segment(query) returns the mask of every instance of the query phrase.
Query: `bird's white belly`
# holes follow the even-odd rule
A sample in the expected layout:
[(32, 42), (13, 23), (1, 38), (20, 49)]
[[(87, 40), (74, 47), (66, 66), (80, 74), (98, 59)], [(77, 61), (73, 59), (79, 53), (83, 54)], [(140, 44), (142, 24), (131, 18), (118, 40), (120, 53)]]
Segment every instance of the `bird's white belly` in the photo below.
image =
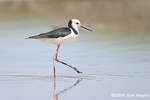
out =
[(72, 42), (79, 36), (74, 34), (69, 34), (68, 36), (56, 38), (43, 38), (39, 40), (46, 42), (57, 45), (60, 44), (60, 45), (65, 44), (67, 44)]

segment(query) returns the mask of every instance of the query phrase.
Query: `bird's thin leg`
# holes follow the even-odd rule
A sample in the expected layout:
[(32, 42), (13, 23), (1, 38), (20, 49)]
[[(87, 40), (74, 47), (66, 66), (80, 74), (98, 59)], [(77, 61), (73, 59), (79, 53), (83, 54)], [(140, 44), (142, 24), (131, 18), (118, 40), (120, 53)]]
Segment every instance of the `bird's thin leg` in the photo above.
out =
[(76, 68), (77, 67), (73, 67), (70, 65), (57, 59), (56, 60), (56, 61), (65, 65), (73, 69), (74, 70), (78, 73), (83, 73)]
[(60, 45), (58, 45), (56, 51), (55, 55), (54, 53), (53, 61), (53, 65), (54, 77), (54, 79), (56, 75), (55, 72), (55, 60), (57, 59), (58, 53), (58, 52)]
[(67, 66), (71, 68), (77, 72), (78, 73), (83, 73), (79, 71), (76, 67), (72, 67), (72, 66), (66, 63), (59, 60), (58, 60), (57, 56), (58, 58), (58, 53), (60, 45), (58, 45), (56, 50), (56, 54), (54, 56), (54, 60)]
[(54, 54), (53, 61), (53, 67), (54, 77), (55, 79), (55, 56)]

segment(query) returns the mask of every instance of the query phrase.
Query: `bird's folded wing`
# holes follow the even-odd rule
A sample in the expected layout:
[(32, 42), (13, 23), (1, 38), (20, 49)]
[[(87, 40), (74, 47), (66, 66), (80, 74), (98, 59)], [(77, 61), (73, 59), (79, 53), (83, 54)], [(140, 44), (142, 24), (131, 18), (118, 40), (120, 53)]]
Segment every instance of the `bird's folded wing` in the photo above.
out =
[(49, 32), (40, 34), (39, 35), (28, 37), (31, 38), (35, 39), (46, 38), (55, 38), (64, 37), (70, 34), (71, 34), (71, 32), (70, 28), (64, 27), (66, 28), (59, 28)]

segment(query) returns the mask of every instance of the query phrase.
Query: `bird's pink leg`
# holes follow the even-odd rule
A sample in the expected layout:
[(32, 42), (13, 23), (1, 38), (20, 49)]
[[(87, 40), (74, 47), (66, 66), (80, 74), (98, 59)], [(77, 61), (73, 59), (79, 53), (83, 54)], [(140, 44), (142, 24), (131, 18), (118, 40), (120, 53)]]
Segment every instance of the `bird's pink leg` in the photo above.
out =
[(54, 72), (54, 78), (55, 76), (55, 69), (54, 60), (67, 66), (71, 68), (77, 72), (78, 73), (83, 73), (79, 71), (76, 67), (72, 67), (72, 66), (62, 61), (58, 60), (58, 53), (60, 45), (57, 45), (56, 53), (55, 54), (53, 60)]
[(58, 52), (60, 45), (57, 45), (56, 53), (54, 54), (53, 61), (53, 65), (54, 75), (54, 79), (55, 77), (55, 60), (56, 60), (58, 56)]

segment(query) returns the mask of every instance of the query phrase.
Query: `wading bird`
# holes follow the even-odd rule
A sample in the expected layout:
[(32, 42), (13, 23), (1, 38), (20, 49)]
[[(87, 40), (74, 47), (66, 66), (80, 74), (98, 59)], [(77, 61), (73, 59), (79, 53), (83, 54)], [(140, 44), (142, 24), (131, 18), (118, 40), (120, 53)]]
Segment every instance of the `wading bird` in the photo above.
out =
[(34, 36), (29, 37), (29, 39), (37, 39), (50, 43), (57, 45), (56, 53), (54, 54), (53, 61), (54, 76), (55, 78), (55, 67), (54, 62), (56, 61), (65, 65), (68, 66), (74, 70), (78, 73), (83, 73), (77, 69), (77, 68), (70, 65), (66, 63), (59, 60), (58, 61), (58, 56), (59, 48), (61, 45), (73, 42), (79, 35), (79, 31), (78, 28), (80, 27), (86, 29), (90, 31), (93, 31), (81, 25), (80, 21), (77, 19), (71, 19), (73, 20), (69, 20), (68, 25), (68, 27), (64, 27), (53, 30), (46, 33), (44, 33)]

